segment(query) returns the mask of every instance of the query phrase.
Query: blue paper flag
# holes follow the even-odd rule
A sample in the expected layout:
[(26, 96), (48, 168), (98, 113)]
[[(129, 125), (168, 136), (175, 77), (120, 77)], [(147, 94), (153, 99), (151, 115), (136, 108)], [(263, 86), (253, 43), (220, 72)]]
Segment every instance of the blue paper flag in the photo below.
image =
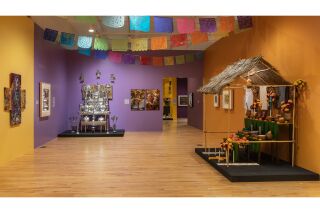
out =
[(63, 45), (67, 46), (68, 47), (73, 47), (74, 45), (74, 40), (75, 36), (74, 34), (62, 32), (60, 38), (60, 44)]
[(97, 59), (106, 59), (107, 57), (107, 51), (99, 50), (95, 50), (94, 53), (94, 57)]
[(150, 16), (130, 16), (130, 30), (134, 30), (138, 31), (149, 32), (150, 30)]
[(102, 22), (105, 26), (113, 28), (120, 28), (124, 26), (125, 18), (124, 16), (104, 16), (106, 17), (102, 17)]
[(164, 17), (154, 17), (154, 31), (160, 33), (172, 33), (173, 31), (173, 20), (172, 18)]
[(77, 44), (79, 48), (83, 48), (86, 49), (91, 48), (92, 44), (92, 40), (94, 39), (90, 36), (78, 36), (78, 40)]
[(54, 42), (56, 40), (58, 33), (58, 31), (47, 28), (46, 28), (44, 32), (44, 39), (50, 41)]
[(86, 55), (86, 56), (90, 56), (91, 54), (91, 49), (89, 49), (79, 48), (78, 50), (79, 54)]

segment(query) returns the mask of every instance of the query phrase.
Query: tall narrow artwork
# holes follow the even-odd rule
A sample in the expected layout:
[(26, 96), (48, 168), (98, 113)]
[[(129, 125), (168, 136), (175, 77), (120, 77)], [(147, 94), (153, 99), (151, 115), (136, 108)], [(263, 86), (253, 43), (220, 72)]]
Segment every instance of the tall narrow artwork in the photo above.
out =
[(49, 117), (51, 114), (51, 85), (47, 83), (40, 82), (40, 117)]
[(145, 101), (146, 94), (146, 90), (142, 89), (131, 89), (131, 110), (134, 111), (141, 111), (145, 110), (146, 106), (146, 99)]
[(147, 89), (146, 92), (146, 110), (160, 110), (160, 90), (158, 89)]
[(26, 90), (21, 90), (21, 108), (23, 111), (26, 107)]
[(10, 111), (11, 109), (11, 89), (9, 88), (4, 88), (4, 110), (6, 111)]
[(11, 126), (15, 126), (21, 124), (21, 75), (12, 73), (10, 75), (11, 99), (11, 103), (10, 120), (10, 124)]

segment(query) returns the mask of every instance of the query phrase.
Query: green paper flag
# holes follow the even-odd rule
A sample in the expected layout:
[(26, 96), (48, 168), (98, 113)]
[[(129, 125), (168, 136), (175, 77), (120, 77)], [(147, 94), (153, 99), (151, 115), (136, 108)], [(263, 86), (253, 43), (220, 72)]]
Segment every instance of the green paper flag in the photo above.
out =
[(183, 55), (178, 55), (180, 56), (175, 56), (176, 64), (185, 64), (185, 56)]
[(94, 24), (98, 21), (97, 20), (95, 16), (76, 16), (74, 17), (76, 21), (83, 22), (87, 23)]
[(105, 51), (109, 49), (108, 47), (108, 43), (106, 39), (102, 38), (97, 38), (99, 37), (95, 38), (94, 43), (94, 49), (97, 50), (103, 50)]
[(194, 60), (194, 54), (187, 54), (185, 58), (186, 63), (190, 63), (194, 62), (195, 58)]
[(112, 40), (112, 51), (127, 51), (128, 49), (128, 39), (115, 39), (117, 40)]

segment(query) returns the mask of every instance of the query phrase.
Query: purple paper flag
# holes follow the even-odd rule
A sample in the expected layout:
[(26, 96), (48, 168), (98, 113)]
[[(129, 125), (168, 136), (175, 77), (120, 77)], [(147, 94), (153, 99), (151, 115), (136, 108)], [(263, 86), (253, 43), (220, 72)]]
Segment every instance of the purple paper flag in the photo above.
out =
[(107, 57), (107, 52), (102, 50), (95, 50), (94, 55), (95, 58), (98, 59), (106, 59)]
[(126, 64), (135, 64), (135, 56), (130, 54), (123, 54), (122, 59), (123, 63)]
[(238, 21), (239, 28), (240, 30), (243, 29), (249, 28), (253, 27), (252, 18), (251, 16), (239, 16), (237, 17)]
[(200, 30), (202, 32), (215, 32), (217, 31), (217, 27), (215, 18), (199, 18)]
[(44, 32), (44, 39), (50, 41), (54, 42), (56, 39), (58, 35), (58, 31), (47, 28), (46, 28)]
[(172, 33), (173, 31), (173, 20), (172, 18), (164, 17), (154, 17), (154, 31), (160, 33)]

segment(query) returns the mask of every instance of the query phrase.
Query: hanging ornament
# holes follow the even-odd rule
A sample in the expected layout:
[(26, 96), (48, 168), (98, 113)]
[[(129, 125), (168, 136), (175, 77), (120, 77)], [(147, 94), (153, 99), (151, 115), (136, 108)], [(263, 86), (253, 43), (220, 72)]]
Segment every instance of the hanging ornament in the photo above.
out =
[(115, 82), (116, 78), (114, 74), (110, 74), (110, 82), (113, 83)]
[(99, 80), (101, 77), (101, 73), (98, 69), (96, 72), (96, 78)]

